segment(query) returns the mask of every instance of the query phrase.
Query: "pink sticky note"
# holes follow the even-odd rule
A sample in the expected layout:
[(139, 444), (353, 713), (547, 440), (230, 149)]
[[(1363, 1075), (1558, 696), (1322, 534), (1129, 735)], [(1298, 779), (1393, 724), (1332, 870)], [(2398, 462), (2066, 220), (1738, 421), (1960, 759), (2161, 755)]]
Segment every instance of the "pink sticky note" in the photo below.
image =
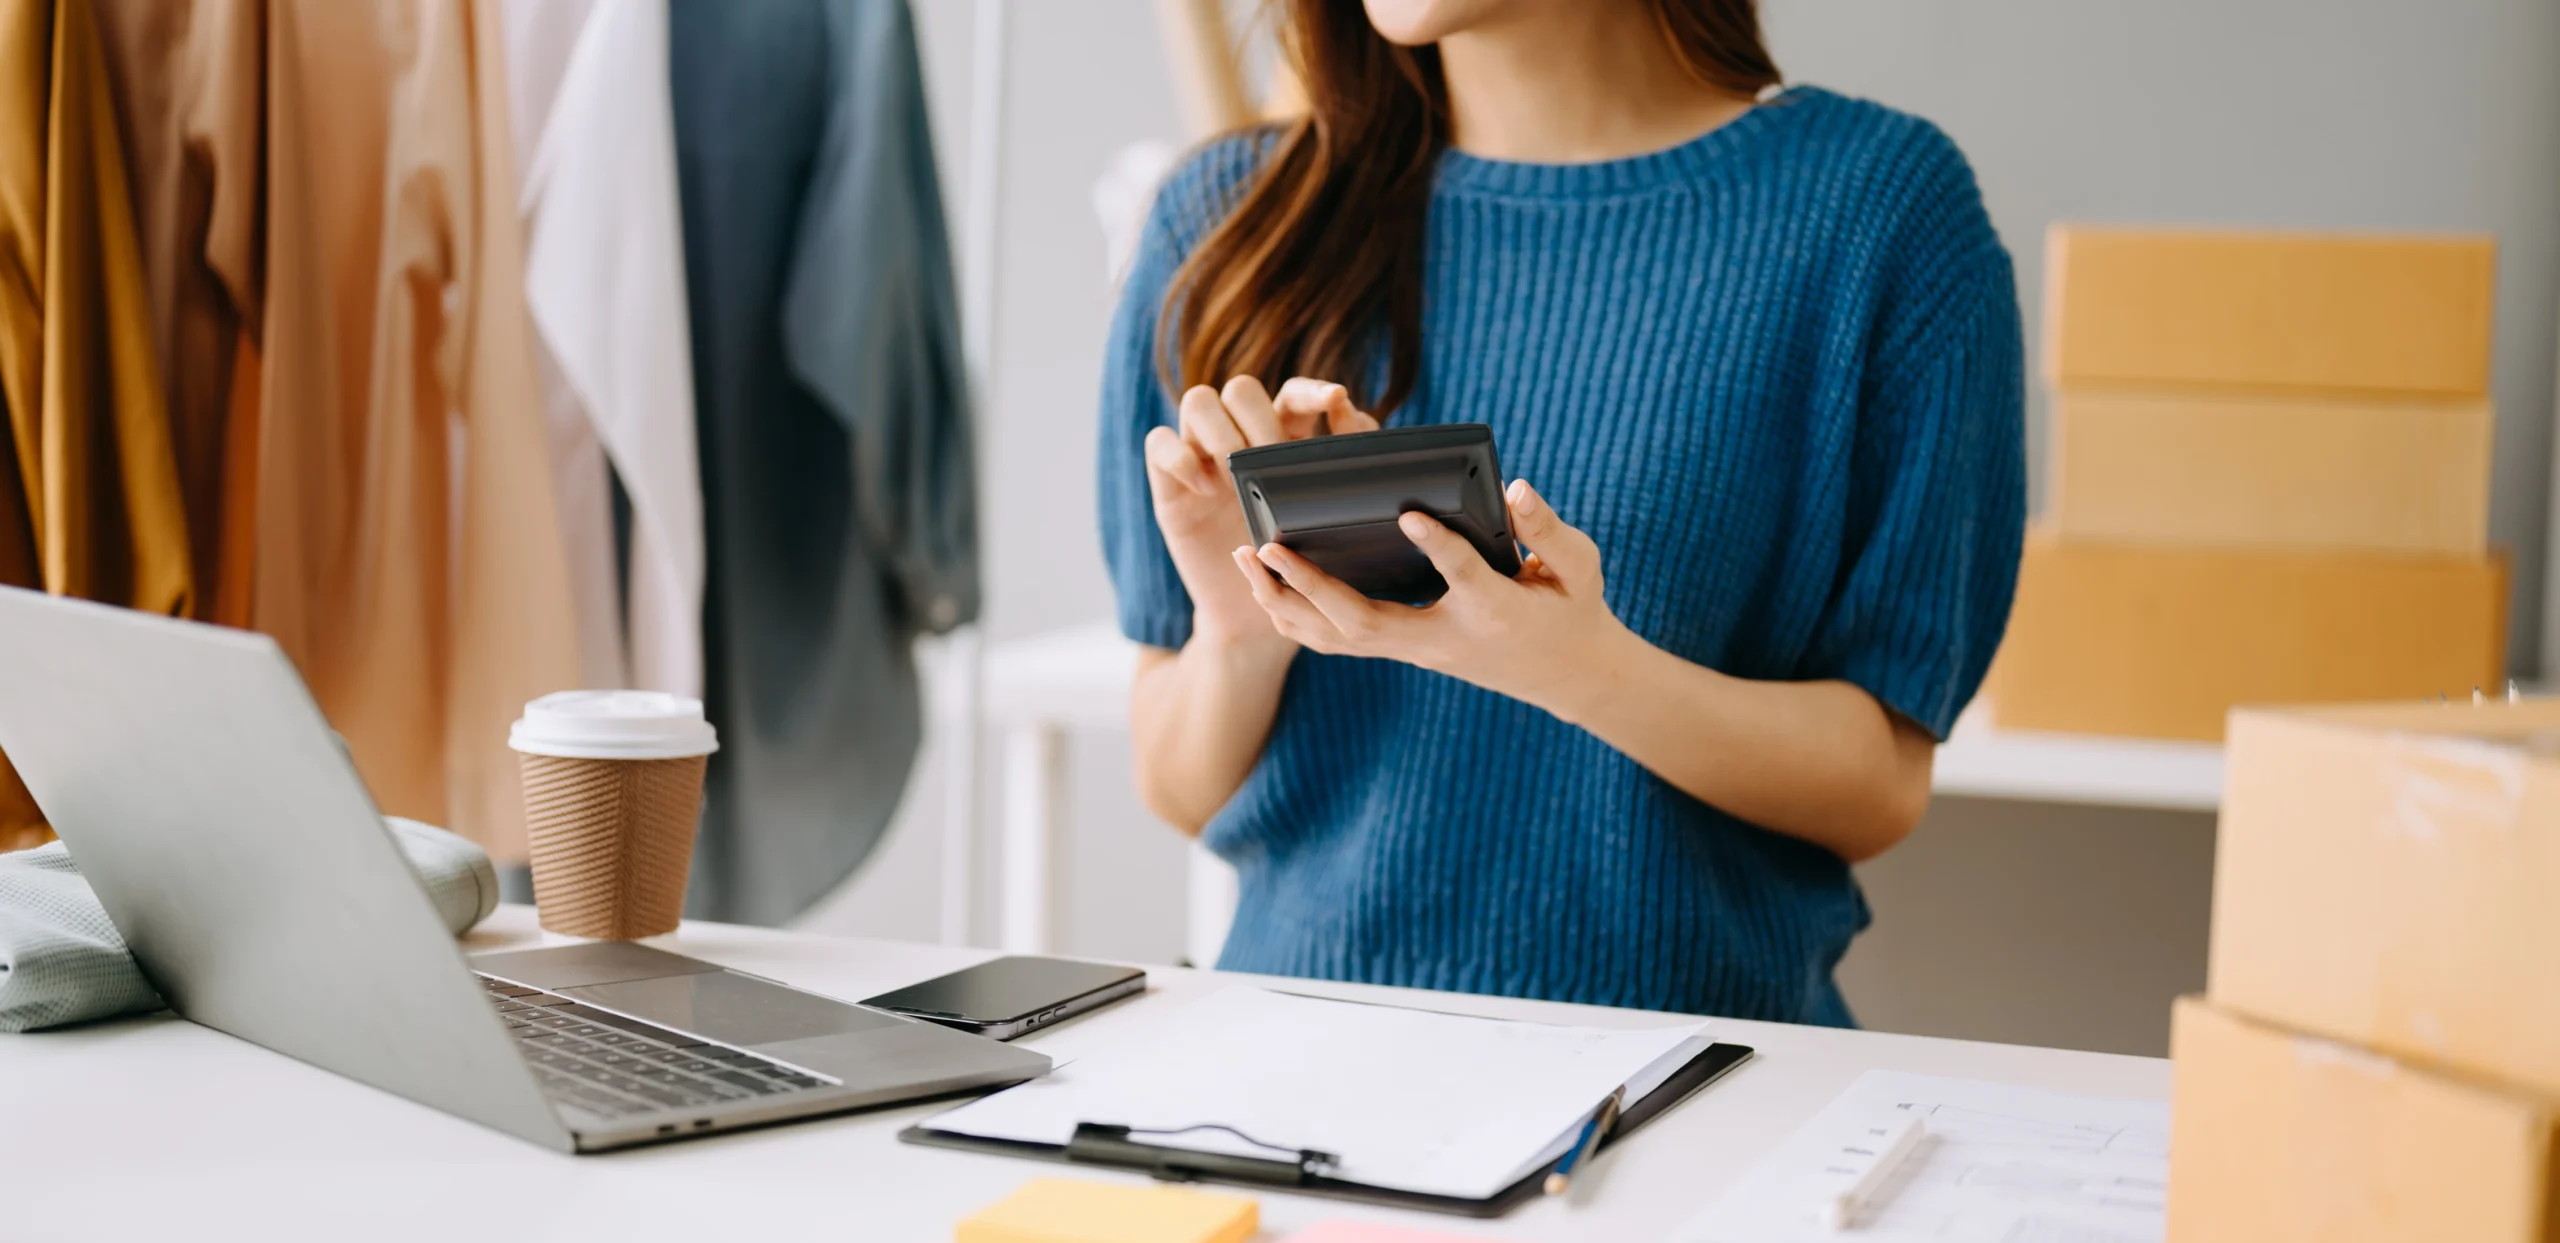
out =
[(1287, 1237), (1284, 1243), (1482, 1243), (1481, 1236), (1464, 1236), (1348, 1221), (1336, 1220), (1323, 1222)]

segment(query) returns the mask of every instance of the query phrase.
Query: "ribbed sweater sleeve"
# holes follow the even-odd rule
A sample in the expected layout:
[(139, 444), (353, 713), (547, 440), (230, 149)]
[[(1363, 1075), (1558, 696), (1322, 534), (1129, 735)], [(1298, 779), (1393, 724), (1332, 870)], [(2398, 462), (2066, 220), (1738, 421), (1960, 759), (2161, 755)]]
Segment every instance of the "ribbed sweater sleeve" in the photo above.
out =
[(1810, 676), (1839, 676), (1942, 740), (1978, 687), (2005, 628), (2020, 558), (2025, 483), (2021, 335), (2010, 265), (1996, 253), (1954, 277), (1932, 323), (1909, 338), (1909, 353), (1883, 361), (1863, 410), (1852, 464), (1847, 538), (1854, 552), (1837, 592), (1822, 616), (1804, 668)]
[(1182, 647), (1191, 633), (1192, 606), (1154, 522), (1143, 454), (1143, 440), (1155, 426), (1175, 426), (1177, 403), (1162, 381), (1158, 358), (1168, 355), (1174, 342), (1158, 340), (1165, 299), (1177, 271), (1198, 239), (1211, 229), (1241, 193), (1269, 139), (1259, 132), (1213, 141), (1185, 161), (1161, 187), (1149, 211), (1107, 338), (1098, 426), (1097, 491), (1102, 509), (1103, 550), (1116, 593), (1119, 627), (1134, 642), (1170, 649)]

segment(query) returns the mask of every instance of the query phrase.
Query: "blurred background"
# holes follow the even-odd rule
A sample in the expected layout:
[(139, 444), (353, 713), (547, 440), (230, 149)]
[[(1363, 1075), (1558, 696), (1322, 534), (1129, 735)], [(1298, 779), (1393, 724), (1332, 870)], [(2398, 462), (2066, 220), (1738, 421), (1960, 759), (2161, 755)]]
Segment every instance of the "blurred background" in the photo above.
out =
[[(417, 539), (464, 585), (516, 545), (483, 529), (471, 488), (510, 469), (587, 467), (560, 510), (608, 555), (601, 592), (621, 656), (559, 677), (701, 685), (730, 747), (713, 769), (714, 837), (753, 845), (777, 816), (811, 841), (698, 862), (696, 913), (854, 935), (963, 942), (1160, 964), (1213, 957), (1228, 891), (1222, 869), (1140, 806), (1122, 722), (1130, 649), (1116, 638), (1094, 514), (1095, 417), (1105, 332), (1115, 304), (1115, 250), (1166, 164), (1222, 120), (1287, 102), (1251, 0), (864, 0), (839, 55), (859, 58), (868, 94), (846, 112), (783, 71), (817, 5), (676, 0), (660, 27), (627, 20), (646, 0), (534, 0), (372, 5), (398, 20), (333, 43), (351, 5), (102, 0), (84, 53), (85, 0), (27, 1), (0, 45), (21, 89), (0, 120), (43, 151), (43, 119), (81, 110), (123, 146), (141, 258), (94, 260), (109, 282), (219, 281), (243, 345), (221, 378), (268, 412), (249, 435), (286, 436), (275, 394), (317, 373), (284, 356), (279, 313), (326, 278), (279, 276), (277, 240), (324, 235), (326, 188), (391, 204), (340, 275), (361, 292), (375, 271), (434, 273), (364, 305), (531, 343), (510, 383), (555, 416), (406, 481), (456, 498)], [(2029, 335), (2033, 505), (2050, 509), (2050, 396), (2035, 327), (2048, 317), (2048, 230), (2061, 223), (2493, 238), (2486, 505), (2459, 541), (2473, 561), (2501, 549), (2506, 579), (2484, 622), (2418, 644), (2483, 652), (2530, 687), (2560, 650), (2552, 591), (2555, 351), (2560, 341), (2560, 6), (2545, 0), (2199, 0), (1763, 0), (1770, 45), (1787, 79), (1876, 99), (1941, 125), (1969, 156), (2016, 267)], [(1941, 755), (1938, 802), (1910, 842), (1860, 871), (1876, 916), (1841, 973), (1862, 1022), (1884, 1030), (2164, 1055), (2171, 997), (2203, 988), (2222, 755), (2211, 730), (2073, 725), (1973, 714)], [(884, 339), (906, 360), (886, 401), (936, 427), (917, 459), (861, 458), (807, 503), (859, 507), (869, 487), (962, 515), (921, 535), (922, 570), (888, 552), (806, 573), (756, 523), (798, 519), (788, 445), (703, 441), (713, 599), (751, 564), (778, 589), (896, 574), (911, 616), (852, 665), (823, 632), (760, 650), (721, 612), (691, 665), (637, 620), (657, 583), (634, 560), (667, 510), (646, 480), (695, 470), (616, 440), (615, 417), (664, 414), (665, 394), (700, 393), (700, 418), (758, 408), (788, 354), (798, 402), (874, 383)], [(460, 793), (408, 805), (380, 740), (418, 729), (417, 719), (352, 720), (332, 686), (477, 660), (469, 624), (424, 640), (434, 659), (336, 657), (335, 616), (288, 640), (388, 811), (471, 823)], [(786, 236), (755, 198), (793, 140), (859, 174), (827, 188), (857, 236)], [(436, 92), (371, 93), (380, 123), (308, 105), (367, 73), (363, 57), (449, 46), (460, 59)], [(792, 300), (722, 248), (750, 245), (825, 252), (845, 320)], [(423, 329), (419, 391), (471, 418), (493, 371), (446, 358)], [(249, 108), (246, 199), (201, 178), (223, 99)], [(420, 790), (462, 790), (501, 740), (463, 723), (446, 761), (409, 772)], [(439, 209), (399, 215), (423, 181), (384, 180), (384, 161), (481, 175)], [(376, 457), (313, 453), (313, 497), (383, 485)], [(682, 290), (650, 285), (680, 240), (691, 288), (691, 374), (647, 344), (685, 331)], [(156, 334), (183, 460), (191, 349), (164, 320)], [(532, 627), (593, 626), (592, 599), (498, 594)], [(312, 382), (362, 408), (373, 337), (347, 330), (344, 369)], [(850, 331), (798, 356), (769, 338), (778, 307)], [(120, 600), (288, 632), (257, 612), (223, 616), (207, 562), (193, 604)], [(508, 278), (471, 285), (438, 264), (485, 250), (510, 246)], [(814, 667), (830, 690), (787, 711), (780, 690)], [(88, 595), (78, 583), (0, 562), (0, 577)], [(364, 175), (330, 180), (329, 143), (370, 159)], [(911, 703), (895, 659), (912, 630), (920, 678)], [(238, 201), (261, 242), (220, 249)], [(974, 475), (975, 608), (971, 614), (966, 481)], [(886, 828), (833, 815), (840, 787)], [(773, 875), (833, 877), (813, 901)], [(112, 95), (65, 95), (83, 65)], [(400, 451), (443, 461), (437, 436), (417, 434)], [(480, 715), (503, 723), (524, 697), (496, 695)], [(718, 476), (758, 453), (778, 475)], [(304, 535), (332, 523), (259, 513)], [(2011, 665), (2019, 709), (2037, 673)]]

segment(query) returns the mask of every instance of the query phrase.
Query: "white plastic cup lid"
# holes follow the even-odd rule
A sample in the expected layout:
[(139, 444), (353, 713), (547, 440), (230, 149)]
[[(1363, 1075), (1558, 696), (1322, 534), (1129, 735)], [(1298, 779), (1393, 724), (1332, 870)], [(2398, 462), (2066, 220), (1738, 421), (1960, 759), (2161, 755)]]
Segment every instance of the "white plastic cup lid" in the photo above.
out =
[(592, 759), (662, 759), (707, 755), (717, 750), (716, 731), (705, 719), (701, 700), (662, 692), (626, 690), (581, 690), (553, 693), (530, 702), (510, 731), (509, 747), (521, 753), (554, 757)]

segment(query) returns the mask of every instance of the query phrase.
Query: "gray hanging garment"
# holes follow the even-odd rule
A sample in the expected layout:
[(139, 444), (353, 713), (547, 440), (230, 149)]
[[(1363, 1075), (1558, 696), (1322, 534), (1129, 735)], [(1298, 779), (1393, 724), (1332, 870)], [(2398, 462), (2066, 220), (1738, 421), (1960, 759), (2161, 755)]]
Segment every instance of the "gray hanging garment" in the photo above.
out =
[(906, 0), (672, 0), (670, 62), (708, 552), (705, 633), (707, 710), (720, 731), (687, 908), (691, 916), (772, 924), (791, 919), (842, 881), (871, 851), (897, 806), (920, 740), (921, 704), (912, 640), (973, 619), (979, 609), (974, 488), (955, 295), (912, 22)]

